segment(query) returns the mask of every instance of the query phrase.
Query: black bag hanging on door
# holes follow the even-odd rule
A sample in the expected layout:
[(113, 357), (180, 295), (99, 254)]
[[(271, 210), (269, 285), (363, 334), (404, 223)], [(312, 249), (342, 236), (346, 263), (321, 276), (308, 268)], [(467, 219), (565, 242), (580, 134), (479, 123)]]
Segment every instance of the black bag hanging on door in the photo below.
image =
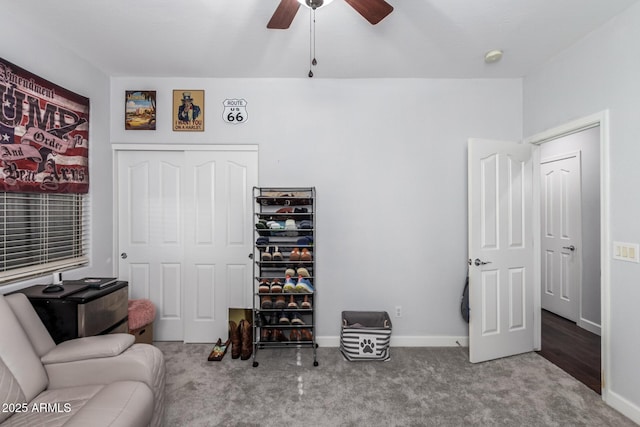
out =
[(460, 308), (462, 317), (466, 323), (469, 323), (469, 314), (470, 310), (469, 303), (469, 276), (467, 272), (466, 281), (464, 287), (461, 300), (461, 304)]

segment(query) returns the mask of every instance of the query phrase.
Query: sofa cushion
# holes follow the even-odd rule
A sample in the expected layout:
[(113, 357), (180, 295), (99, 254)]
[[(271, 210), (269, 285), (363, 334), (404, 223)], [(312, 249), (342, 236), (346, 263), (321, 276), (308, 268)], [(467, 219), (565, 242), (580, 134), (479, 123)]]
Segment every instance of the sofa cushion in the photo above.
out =
[(26, 401), (23, 393), (15, 378), (0, 358), (0, 402), (7, 405), (0, 410), (0, 423), (13, 414), (18, 407), (15, 405), (21, 405)]
[(120, 381), (104, 386), (98, 385), (73, 387), (44, 391), (33, 400), (25, 404), (27, 410), (15, 414), (3, 422), (0, 427), (21, 427), (44, 426), (50, 427), (69, 426), (107, 426), (111, 427), (126, 426), (149, 426), (153, 411), (153, 395), (150, 389), (143, 383), (132, 381)]
[(4, 296), (0, 295), (0, 325), (2, 325), (2, 334), (0, 334), (0, 357), (6, 367), (12, 374), (23, 392), (26, 401), (30, 401), (47, 387), (48, 383), (48, 378), (44, 368), (21, 325), (6, 300)]
[(131, 346), (135, 342), (135, 337), (129, 334), (119, 333), (121, 334), (113, 334), (80, 338), (63, 342), (59, 344), (53, 349), (41, 358), (42, 363), (46, 364), (63, 363), (84, 360), (117, 356)]
[(153, 415), (154, 402), (153, 393), (144, 383), (132, 381), (122, 381), (107, 385), (81, 408), (64, 426), (71, 427), (101, 426), (118, 427), (145, 426), (149, 425)]
[(100, 385), (95, 385), (55, 390), (47, 390), (43, 392), (30, 402), (25, 403), (26, 410), (15, 414), (0, 425), (0, 427), (27, 427), (36, 426), (57, 427), (63, 425), (104, 387)]

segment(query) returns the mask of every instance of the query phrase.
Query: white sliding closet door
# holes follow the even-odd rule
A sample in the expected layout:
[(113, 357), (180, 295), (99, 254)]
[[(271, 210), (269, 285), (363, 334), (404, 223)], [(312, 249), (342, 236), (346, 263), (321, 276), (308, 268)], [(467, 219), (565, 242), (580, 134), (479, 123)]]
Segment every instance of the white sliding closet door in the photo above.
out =
[(130, 298), (147, 298), (154, 302), (158, 311), (154, 324), (154, 339), (162, 341), (212, 342), (227, 334), (227, 307), (251, 307), (251, 261), (248, 257), (252, 249), (252, 218), (251, 189), (257, 182), (257, 151), (137, 151), (121, 150), (117, 157), (118, 181), (119, 279), (129, 281)]

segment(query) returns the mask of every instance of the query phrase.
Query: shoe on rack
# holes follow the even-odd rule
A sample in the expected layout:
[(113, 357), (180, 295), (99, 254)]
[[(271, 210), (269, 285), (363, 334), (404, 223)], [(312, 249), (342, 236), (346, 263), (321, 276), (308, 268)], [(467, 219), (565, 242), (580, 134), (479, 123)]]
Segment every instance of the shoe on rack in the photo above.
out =
[(267, 246), (261, 255), (261, 261), (266, 262), (267, 262), (272, 260), (271, 248)]
[(273, 340), (276, 341), (282, 342), (284, 341), (288, 341), (288, 339), (284, 333), (279, 329), (274, 329), (273, 332)]
[(294, 295), (290, 295), (290, 299), (288, 305), (287, 303), (287, 308), (292, 309), (297, 309), (299, 308), (297, 303), (295, 300)]
[(276, 277), (271, 283), (271, 293), (281, 293), (282, 291), (282, 286), (280, 281)]
[(294, 283), (292, 278), (288, 275), (287, 275), (282, 291), (285, 293), (291, 293), (295, 292), (295, 283)]
[(287, 230), (285, 234), (288, 236), (296, 236), (298, 235), (297, 231), (297, 227), (294, 219), (287, 219), (285, 222), (284, 229)]
[(274, 251), (272, 254), (272, 260), (275, 261), (281, 261), (283, 260), (283, 256), (281, 252), (279, 250), (277, 246), (276, 245)]
[(279, 309), (283, 309), (286, 307), (286, 303), (285, 296), (283, 295), (278, 295), (276, 298), (274, 306), (274, 308)]
[(304, 321), (302, 319), (299, 313), (293, 313), (291, 319), (291, 324), (294, 325), (305, 325)]
[(273, 306), (273, 302), (270, 296), (262, 296), (261, 299), (261, 303), (260, 305), (261, 309), (271, 309)]
[(260, 281), (259, 288), (259, 293), (269, 293), (271, 289), (271, 285), (268, 279), (263, 279)]
[(313, 341), (313, 336), (310, 330), (308, 329), (302, 329), (300, 330), (301, 340), (306, 341)]
[(285, 272), (285, 276), (289, 276), (292, 277), (296, 276), (296, 271), (292, 268), (287, 268)]
[(229, 338), (231, 342), (232, 347), (231, 352), (232, 358), (235, 359), (239, 358), (241, 354), (241, 350), (242, 340), (239, 332), (239, 328), (237, 324), (233, 321), (229, 321)]
[(288, 314), (283, 311), (282, 311), (279, 317), (279, 324), (287, 325), (291, 324), (291, 322)]
[(296, 272), (297, 272), (297, 276), (301, 276), (307, 278), (311, 277), (310, 276), (308, 269), (304, 267), (299, 267)]
[(309, 300), (309, 299), (308, 295), (305, 295), (303, 300), (301, 304), (301, 308), (304, 309), (310, 309), (312, 308), (311, 303)]
[(312, 261), (312, 255), (310, 251), (306, 248), (304, 248), (301, 250), (300, 259), (301, 261), (305, 261), (308, 262)]
[(248, 320), (242, 319), (238, 327), (242, 342), (241, 353), (240, 360), (246, 360), (250, 358), (252, 354), (253, 350), (253, 332), (251, 326), (251, 324)]
[(313, 293), (314, 289), (309, 280), (309, 279), (299, 276), (298, 281), (295, 288), (296, 292), (303, 293)]
[(289, 337), (290, 341), (299, 341), (301, 340), (301, 336), (300, 331), (296, 329), (292, 329)]
[(295, 262), (300, 260), (300, 252), (299, 248), (296, 247), (291, 250), (290, 257), (289, 256), (290, 261), (291, 261)]
[(267, 328), (261, 328), (261, 335), (260, 340), (261, 342), (265, 342), (272, 341), (273, 339), (273, 337), (272, 330)]

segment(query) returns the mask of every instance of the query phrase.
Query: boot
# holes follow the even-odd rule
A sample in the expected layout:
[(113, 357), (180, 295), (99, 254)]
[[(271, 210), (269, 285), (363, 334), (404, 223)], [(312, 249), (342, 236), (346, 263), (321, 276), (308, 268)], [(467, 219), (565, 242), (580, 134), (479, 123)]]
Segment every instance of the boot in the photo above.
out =
[(234, 321), (229, 321), (229, 337), (231, 341), (232, 348), (231, 351), (231, 355), (234, 360), (240, 357), (241, 349), (241, 338), (239, 332), (239, 328)]
[(252, 354), (253, 350), (253, 334), (250, 322), (244, 319), (240, 321), (239, 329), (239, 333), (241, 340), (242, 344), (241, 349), (241, 360), (246, 360), (250, 358)]

